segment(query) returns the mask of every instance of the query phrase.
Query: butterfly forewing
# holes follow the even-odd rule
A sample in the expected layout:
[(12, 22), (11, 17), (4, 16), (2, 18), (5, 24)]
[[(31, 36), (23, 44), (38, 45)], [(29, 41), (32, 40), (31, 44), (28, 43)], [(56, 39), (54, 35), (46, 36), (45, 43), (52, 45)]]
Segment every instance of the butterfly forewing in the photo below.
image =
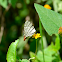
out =
[(27, 37), (31, 37), (36, 31), (34, 27), (31, 22), (27, 20), (24, 25), (24, 36)]

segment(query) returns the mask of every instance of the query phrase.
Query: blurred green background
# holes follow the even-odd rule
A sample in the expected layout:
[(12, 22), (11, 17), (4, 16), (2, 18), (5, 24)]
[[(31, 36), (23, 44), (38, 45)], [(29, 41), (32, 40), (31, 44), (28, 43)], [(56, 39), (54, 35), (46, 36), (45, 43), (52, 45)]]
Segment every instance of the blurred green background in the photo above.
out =
[[(1, 39), (0, 48), (0, 62), (6, 62), (6, 56), (8, 48), (11, 43), (12, 42), (13, 42), (17, 39), (18, 39), (19, 37), (20, 41), (17, 47), (17, 58), (23, 59), (21, 58), (27, 58), (28, 60), (29, 56), (29, 51), (35, 52), (36, 48), (36, 43), (35, 45), (36, 40), (32, 38), (30, 38), (25, 41), (23, 41), (23, 37), (24, 39), (23, 34), (24, 23), (27, 19), (28, 20), (32, 21), (34, 26), (35, 26), (36, 31), (39, 32), (39, 23), (38, 25), (39, 18), (37, 13), (34, 7), (34, 3), (37, 3), (42, 5), (43, 7), (45, 4), (49, 4), (51, 6), (52, 10), (53, 10), (60, 13), (61, 15), (62, 13), (62, 0), (0, 0), (0, 22), (1, 20), (0, 25), (0, 37), (3, 37), (1, 38), (0, 39)], [(43, 27), (43, 33), (44, 37), (43, 37), (45, 42), (44, 43), (44, 48), (45, 48), (49, 45), (50, 45), (53, 40), (54, 43), (55, 39), (55, 35), (51, 36), (50, 37), (44, 29)], [(38, 39), (39, 43), (38, 41), (38, 50), (42, 49), (40, 47), (41, 42), (40, 44), (40, 39)], [(62, 55), (61, 51), (62, 51), (60, 48), (60, 55)], [(3, 29), (4, 30), (1, 29), (2, 27)], [(2, 36), (1, 34), (2, 32)], [(62, 56), (61, 57), (62, 59)]]

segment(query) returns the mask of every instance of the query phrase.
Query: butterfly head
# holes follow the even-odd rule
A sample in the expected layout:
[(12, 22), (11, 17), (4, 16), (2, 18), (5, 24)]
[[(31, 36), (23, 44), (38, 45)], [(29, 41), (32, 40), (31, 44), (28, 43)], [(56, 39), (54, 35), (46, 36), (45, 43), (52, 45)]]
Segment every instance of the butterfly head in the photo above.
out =
[(24, 40), (25, 42), (26, 38), (24, 35)]

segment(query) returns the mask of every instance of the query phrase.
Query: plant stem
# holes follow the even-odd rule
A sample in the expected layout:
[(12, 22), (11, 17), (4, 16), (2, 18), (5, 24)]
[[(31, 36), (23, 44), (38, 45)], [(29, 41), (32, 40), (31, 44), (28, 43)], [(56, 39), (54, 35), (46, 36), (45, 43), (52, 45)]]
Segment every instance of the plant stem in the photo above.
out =
[[(35, 54), (35, 58), (36, 60), (37, 48), (37, 38), (36, 41), (36, 49)], [(33, 61), (35, 62), (35, 60)]]
[(37, 53), (37, 38), (36, 40), (36, 55)]
[(43, 62), (45, 62), (44, 55), (44, 49), (43, 44), (42, 33), (42, 27), (40, 19), (39, 20), (39, 26), (40, 30), (41, 40), (41, 47), (43, 54)]

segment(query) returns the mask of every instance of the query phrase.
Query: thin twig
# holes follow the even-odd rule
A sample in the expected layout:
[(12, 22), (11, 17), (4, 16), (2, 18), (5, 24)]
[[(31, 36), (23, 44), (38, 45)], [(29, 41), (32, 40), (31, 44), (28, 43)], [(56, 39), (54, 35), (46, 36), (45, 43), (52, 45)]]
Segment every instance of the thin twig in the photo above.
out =
[(2, 15), (2, 7), (0, 5), (0, 12), (1, 22), (1, 26), (0, 37), (0, 42), (1, 44), (2, 35), (3, 37), (4, 26), (5, 18), (4, 17), (6, 13), (9, 9), (11, 5), (8, 5), (8, 6), (3, 13)]
[(1, 26), (0, 37), (0, 44), (1, 42), (1, 41), (4, 29), (4, 16), (2, 14), (1, 22)]
[(36, 41), (36, 50), (35, 54), (37, 54), (37, 38)]

